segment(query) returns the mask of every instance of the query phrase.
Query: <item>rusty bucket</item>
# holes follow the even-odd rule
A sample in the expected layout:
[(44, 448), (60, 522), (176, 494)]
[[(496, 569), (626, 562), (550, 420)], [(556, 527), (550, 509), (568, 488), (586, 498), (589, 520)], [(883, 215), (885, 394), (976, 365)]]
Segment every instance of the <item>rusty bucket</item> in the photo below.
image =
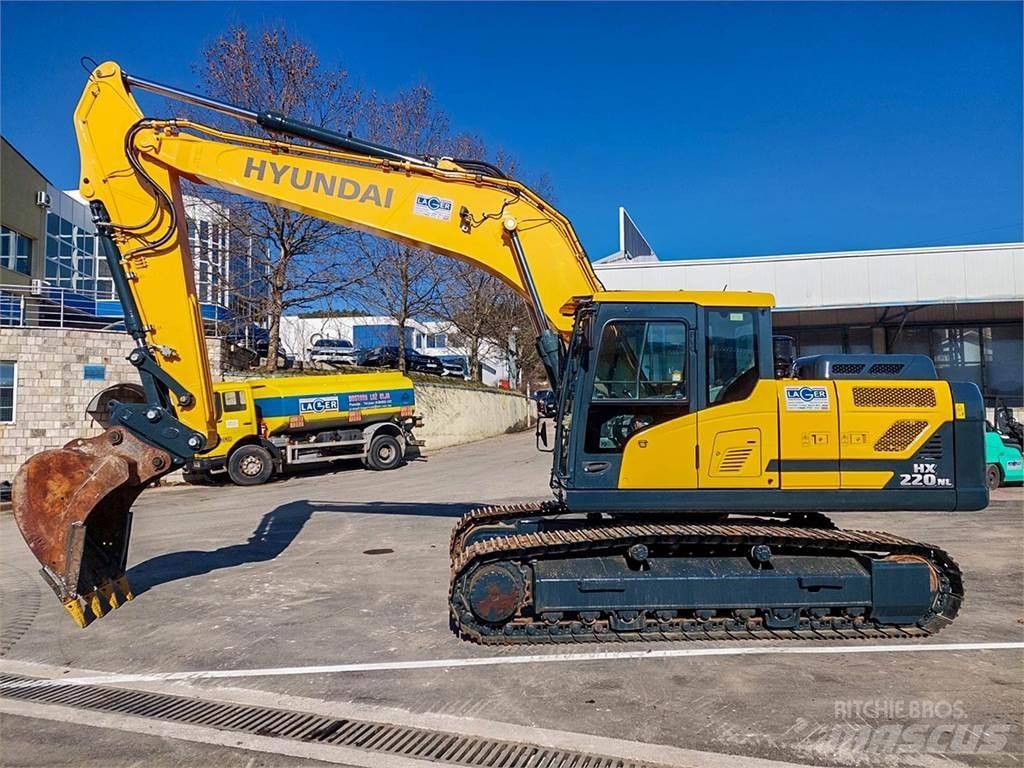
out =
[(12, 491), (13, 513), (23, 537), (42, 567), (40, 572), (80, 628), (133, 597), (125, 572), (132, 514), (130, 508), (147, 483), (174, 469), (170, 455), (139, 440), (124, 428), (114, 427), (95, 437), (71, 441), (61, 449), (42, 451), (23, 463), (15, 477)]

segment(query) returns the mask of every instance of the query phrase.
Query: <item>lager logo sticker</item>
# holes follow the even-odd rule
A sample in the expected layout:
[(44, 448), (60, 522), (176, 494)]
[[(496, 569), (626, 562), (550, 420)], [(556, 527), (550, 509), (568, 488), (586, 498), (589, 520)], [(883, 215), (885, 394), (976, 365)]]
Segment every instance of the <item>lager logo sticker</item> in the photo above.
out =
[(304, 398), (299, 398), (300, 413), (319, 413), (339, 411), (339, 398), (336, 396), (320, 396), (322, 397)]
[(831, 406), (827, 388), (820, 386), (786, 386), (785, 391), (786, 410), (795, 411), (829, 411)]
[(441, 221), (449, 221), (451, 217), (453, 202), (450, 200), (431, 195), (417, 194), (415, 196), (413, 214), (422, 216)]

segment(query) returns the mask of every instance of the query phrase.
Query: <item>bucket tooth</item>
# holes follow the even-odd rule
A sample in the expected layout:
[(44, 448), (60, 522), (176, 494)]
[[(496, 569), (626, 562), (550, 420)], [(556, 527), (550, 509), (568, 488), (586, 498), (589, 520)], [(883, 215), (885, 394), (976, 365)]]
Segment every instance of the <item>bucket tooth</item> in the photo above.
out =
[(120, 607), (120, 601), (113, 582), (106, 580), (97, 587), (97, 591), (112, 610)]
[(87, 604), (95, 617), (100, 618), (104, 616), (105, 612), (101, 595), (99, 591), (94, 591), (85, 596)]
[(116, 579), (114, 583), (126, 602), (134, 599), (134, 594), (126, 575), (123, 575)]
[(67, 611), (77, 626), (84, 629), (88, 625), (89, 621), (86, 616), (80, 601), (77, 597), (65, 602), (64, 606)]

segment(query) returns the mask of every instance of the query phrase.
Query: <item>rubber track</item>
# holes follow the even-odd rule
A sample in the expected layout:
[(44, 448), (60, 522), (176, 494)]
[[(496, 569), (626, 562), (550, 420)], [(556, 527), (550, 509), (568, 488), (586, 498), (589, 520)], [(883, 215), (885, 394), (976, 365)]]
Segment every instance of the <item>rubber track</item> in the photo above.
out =
[[(947, 553), (936, 547), (885, 533), (821, 528), (797, 528), (783, 522), (752, 525), (612, 524), (503, 536), (483, 540), (460, 549), (457, 544), (473, 526), (532, 516), (566, 513), (556, 502), (539, 504), (481, 508), (467, 514), (453, 530), (450, 605), (453, 628), (463, 637), (484, 644), (677, 640), (776, 639), (821, 640), (924, 637), (938, 632), (956, 617), (963, 597), (962, 575), (958, 566)], [(587, 626), (575, 620), (549, 623), (524, 617), (512, 620), (509, 625), (513, 634), (499, 633), (487, 626), (465, 621), (459, 609), (461, 579), (471, 566), (496, 561), (520, 562), (537, 558), (623, 550), (634, 543), (725, 547), (743, 549), (761, 543), (792, 549), (806, 549), (843, 554), (856, 551), (890, 555), (916, 555), (929, 561), (939, 573), (944, 599), (939, 611), (927, 615), (916, 625), (899, 627), (875, 624), (863, 619), (857, 624), (847, 620), (837, 627), (829, 620), (803, 619), (796, 629), (766, 629), (757, 620), (746, 622), (729, 618), (700, 622), (676, 619), (670, 622), (648, 621), (647, 627), (638, 631), (613, 632), (603, 620)]]
[[(547, 501), (482, 507), (476, 508), (463, 515), (453, 528), (450, 537), (450, 557), (453, 563), (462, 549), (465, 536), (477, 527), (526, 518), (545, 517), (555, 517), (573, 514), (563, 504), (554, 500)], [(766, 520), (766, 524), (782, 524), (791, 525), (798, 520), (801, 527), (828, 529), (837, 528), (832, 520), (824, 514), (816, 512), (802, 512), (792, 518), (777, 517), (774, 523)], [(721, 513), (742, 515), (747, 518), (756, 518), (760, 516), (753, 512), (741, 512), (739, 513)], [(669, 515), (659, 514), (663, 519)]]

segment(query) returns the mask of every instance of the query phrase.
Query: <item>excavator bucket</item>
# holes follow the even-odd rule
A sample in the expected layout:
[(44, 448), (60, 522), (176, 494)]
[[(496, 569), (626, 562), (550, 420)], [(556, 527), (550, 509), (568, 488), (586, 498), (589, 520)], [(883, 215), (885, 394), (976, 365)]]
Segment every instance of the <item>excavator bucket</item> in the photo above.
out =
[(122, 427), (112, 427), (96, 437), (74, 440), (60, 449), (44, 451), (31, 457), (16, 473), (12, 493), (14, 518), (26, 542), (42, 567), (40, 572), (80, 628), (134, 596), (125, 574), (133, 502), (148, 483), (173, 469), (170, 455), (139, 440)]

